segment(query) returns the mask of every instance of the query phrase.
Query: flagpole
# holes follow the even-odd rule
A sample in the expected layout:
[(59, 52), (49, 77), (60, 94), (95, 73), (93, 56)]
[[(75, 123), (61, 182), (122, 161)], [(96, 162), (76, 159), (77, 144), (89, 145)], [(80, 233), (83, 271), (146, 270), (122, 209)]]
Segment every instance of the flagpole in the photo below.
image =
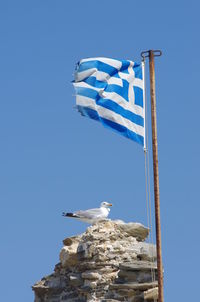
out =
[(146, 152), (146, 88), (145, 90), (146, 85), (145, 70), (145, 60), (142, 61), (142, 66), (143, 82), (143, 100), (144, 116), (145, 116), (144, 121), (144, 152)]
[(162, 258), (161, 239), (161, 235), (160, 212), (160, 203), (159, 184), (158, 161), (158, 155), (157, 132), (157, 125), (156, 106), (155, 83), (155, 71), (154, 56), (161, 56), (162, 52), (159, 50), (151, 50), (140, 53), (144, 60), (145, 57), (149, 57), (149, 62), (150, 84), (151, 106), (151, 111), (152, 133), (152, 139), (153, 157), (153, 161), (154, 183), (154, 189), (155, 211), (156, 234), (157, 263), (158, 279), (158, 302), (164, 302), (163, 287), (163, 271)]

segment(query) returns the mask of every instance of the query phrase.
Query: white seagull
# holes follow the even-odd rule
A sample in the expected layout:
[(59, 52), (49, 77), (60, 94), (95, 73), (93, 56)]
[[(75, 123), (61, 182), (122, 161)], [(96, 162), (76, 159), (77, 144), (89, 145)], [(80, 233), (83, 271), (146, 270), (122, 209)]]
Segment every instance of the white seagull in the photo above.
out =
[(110, 211), (110, 206), (111, 208), (112, 204), (104, 201), (100, 204), (100, 208), (97, 208), (85, 210), (80, 210), (73, 213), (67, 213), (63, 212), (63, 216), (77, 219), (78, 220), (92, 224), (93, 224), (99, 221), (99, 220), (103, 220), (106, 219)]

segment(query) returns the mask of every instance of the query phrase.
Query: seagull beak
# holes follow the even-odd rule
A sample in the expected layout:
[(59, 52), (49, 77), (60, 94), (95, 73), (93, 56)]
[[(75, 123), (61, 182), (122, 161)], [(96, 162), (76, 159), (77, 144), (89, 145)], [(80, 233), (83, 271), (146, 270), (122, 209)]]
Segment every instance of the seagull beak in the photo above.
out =
[(110, 203), (109, 202), (108, 206), (112, 207), (112, 204)]

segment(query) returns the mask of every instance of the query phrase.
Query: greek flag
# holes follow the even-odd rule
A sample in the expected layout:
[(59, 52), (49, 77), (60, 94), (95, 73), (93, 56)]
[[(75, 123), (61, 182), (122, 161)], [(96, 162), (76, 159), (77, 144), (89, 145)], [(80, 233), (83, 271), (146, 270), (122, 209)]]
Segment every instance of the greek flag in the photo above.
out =
[(76, 93), (76, 103), (78, 111), (83, 115), (99, 121), (105, 126), (111, 128), (126, 137), (139, 143), (144, 146), (145, 142), (145, 116), (143, 66), (142, 63), (137, 63), (127, 60), (118, 60), (101, 57), (91, 58), (81, 60), (77, 65), (75, 75), (75, 79), (73, 83)]

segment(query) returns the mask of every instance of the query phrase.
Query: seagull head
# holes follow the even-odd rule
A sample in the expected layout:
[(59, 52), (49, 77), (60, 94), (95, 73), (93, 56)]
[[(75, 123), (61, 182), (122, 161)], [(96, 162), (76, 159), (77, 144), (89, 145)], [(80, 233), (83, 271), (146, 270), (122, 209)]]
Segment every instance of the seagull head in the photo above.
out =
[(101, 203), (101, 207), (107, 208), (112, 206), (112, 204), (104, 201)]

